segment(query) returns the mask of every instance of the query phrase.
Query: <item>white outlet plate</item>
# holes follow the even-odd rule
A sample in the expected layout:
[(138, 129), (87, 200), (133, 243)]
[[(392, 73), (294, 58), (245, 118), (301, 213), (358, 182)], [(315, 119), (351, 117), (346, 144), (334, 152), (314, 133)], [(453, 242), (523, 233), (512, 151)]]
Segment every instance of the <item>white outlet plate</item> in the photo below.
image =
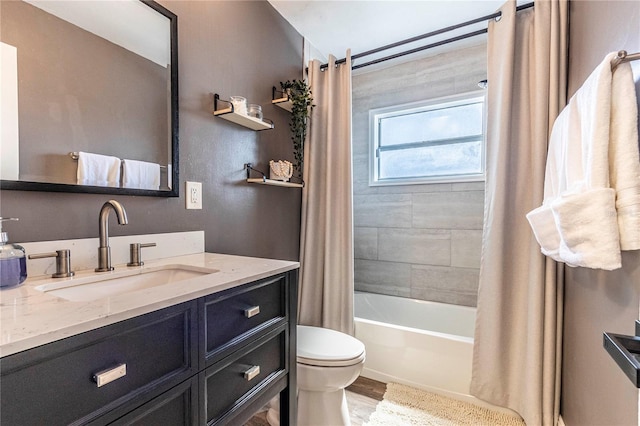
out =
[(202, 209), (202, 182), (191, 182), (187, 181), (186, 184), (185, 198), (186, 202), (186, 209)]

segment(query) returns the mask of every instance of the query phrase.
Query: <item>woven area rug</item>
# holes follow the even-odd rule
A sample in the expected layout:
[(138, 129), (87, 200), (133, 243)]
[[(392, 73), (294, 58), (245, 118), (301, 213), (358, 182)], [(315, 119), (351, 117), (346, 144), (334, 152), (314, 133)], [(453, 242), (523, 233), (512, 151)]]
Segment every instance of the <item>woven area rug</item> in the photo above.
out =
[(526, 426), (521, 418), (468, 403), (396, 383), (389, 383), (383, 399), (376, 407), (375, 411), (363, 426), (429, 426), (433, 425), (456, 426)]

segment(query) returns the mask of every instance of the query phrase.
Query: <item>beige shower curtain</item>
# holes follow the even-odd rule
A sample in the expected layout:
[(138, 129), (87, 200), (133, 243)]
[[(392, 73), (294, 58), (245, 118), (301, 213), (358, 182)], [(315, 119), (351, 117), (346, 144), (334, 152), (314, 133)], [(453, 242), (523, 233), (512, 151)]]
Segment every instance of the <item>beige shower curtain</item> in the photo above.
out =
[(353, 268), (352, 172), (351, 167), (351, 54), (347, 51), (347, 62), (335, 67), (335, 58), (331, 57), (326, 71), (320, 71), (320, 61), (311, 61), (309, 68), (309, 79), (314, 105), (304, 152), (304, 174), (305, 185), (302, 196), (301, 258), (299, 301), (299, 324), (321, 326), (353, 334), (353, 295), (354, 291)]
[(562, 266), (542, 256), (524, 214), (541, 204), (543, 197), (543, 188), (548, 139), (553, 121), (566, 101), (567, 0), (536, 1), (534, 8), (515, 13), (515, 1), (508, 1), (502, 8), (502, 19), (489, 25), (488, 64), (487, 173), (485, 203), (485, 217), (471, 389), (472, 394), (493, 404), (510, 408), (519, 413), (529, 426), (557, 424), (559, 413), (562, 325), (563, 281)]

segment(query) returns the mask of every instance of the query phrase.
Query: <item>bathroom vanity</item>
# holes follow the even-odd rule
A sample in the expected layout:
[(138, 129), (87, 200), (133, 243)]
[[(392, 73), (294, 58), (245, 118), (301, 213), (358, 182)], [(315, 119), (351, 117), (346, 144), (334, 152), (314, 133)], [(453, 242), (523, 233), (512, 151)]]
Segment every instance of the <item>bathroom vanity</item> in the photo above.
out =
[[(3, 425), (34, 424), (62, 425), (71, 424), (202, 425), (243, 424), (278, 393), (281, 401), (281, 424), (286, 425), (295, 417), (296, 362), (295, 353), (296, 344), (297, 262), (202, 253), (148, 262), (138, 271), (176, 265), (216, 272), (148, 288), (84, 300), (53, 292), (52, 279), (28, 280), (22, 287), (0, 292), (2, 338), (0, 367), (2, 387), (0, 421)], [(90, 272), (80, 272), (62, 286), (75, 282), (81, 283)]]

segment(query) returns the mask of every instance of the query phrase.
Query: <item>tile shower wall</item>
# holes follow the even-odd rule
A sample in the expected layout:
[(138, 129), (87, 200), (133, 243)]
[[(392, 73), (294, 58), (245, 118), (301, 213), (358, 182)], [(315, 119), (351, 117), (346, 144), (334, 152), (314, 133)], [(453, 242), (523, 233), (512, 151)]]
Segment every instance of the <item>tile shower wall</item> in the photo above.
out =
[(368, 114), (371, 109), (435, 98), (479, 90), (477, 82), (486, 78), (486, 45), (480, 45), (353, 76), (353, 142), (355, 287), (357, 291), (365, 291), (470, 306), (475, 306), (480, 262), (480, 249), (484, 203), (484, 182), (453, 183), (370, 187), (368, 183), (369, 122)]

